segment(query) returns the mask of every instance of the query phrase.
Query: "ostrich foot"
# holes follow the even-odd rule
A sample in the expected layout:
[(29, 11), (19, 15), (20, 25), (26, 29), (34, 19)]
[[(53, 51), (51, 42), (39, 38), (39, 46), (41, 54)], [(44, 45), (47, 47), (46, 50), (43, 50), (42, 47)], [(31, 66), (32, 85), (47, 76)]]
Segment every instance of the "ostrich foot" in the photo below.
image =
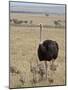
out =
[(54, 80), (50, 78), (48, 78), (48, 80), (50, 84), (54, 82)]
[(56, 71), (57, 67), (57, 65), (50, 65), (50, 70), (55, 71)]

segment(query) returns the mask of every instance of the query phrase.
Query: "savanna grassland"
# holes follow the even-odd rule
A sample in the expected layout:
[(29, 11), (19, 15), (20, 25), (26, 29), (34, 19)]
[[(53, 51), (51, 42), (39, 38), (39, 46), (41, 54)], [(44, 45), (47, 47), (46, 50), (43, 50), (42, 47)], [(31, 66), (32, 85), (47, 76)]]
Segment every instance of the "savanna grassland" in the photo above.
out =
[[(10, 17), (11, 19), (15, 18), (19, 20), (24, 20), (22, 21), (26, 20), (29, 22), (23, 25), (26, 25), (26, 26), (25, 28), (22, 24), (21, 26), (12, 22), (11, 24), (10, 22), (10, 88), (14, 88), (27, 87), (42, 86), (57, 85), (64, 85), (65, 83), (65, 28), (55, 28), (57, 27), (51, 28), (42, 28), (42, 40), (46, 40), (49, 39), (54, 40), (58, 43), (59, 47), (59, 53), (57, 59), (56, 59), (54, 64), (56, 65), (56, 69), (55, 71), (51, 71), (50, 68), (50, 64), (52, 63), (48, 62), (48, 74), (47, 72), (48, 77), (46, 81), (45, 79), (45, 75), (44, 74), (44, 79), (42, 79), (42, 77), (39, 72), (35, 73), (37, 72), (32, 71), (32, 68), (35, 67), (36, 67), (36, 69), (40, 68), (38, 66), (38, 65), (40, 66), (44, 66), (44, 62), (40, 62), (37, 55), (37, 50), (40, 40), (40, 27), (27, 27), (28, 26), (27, 25), (31, 25), (35, 24), (36, 25), (40, 25), (40, 23), (43, 25), (49, 25), (54, 26), (54, 20), (60, 20), (62, 21), (62, 25), (66, 24), (65, 23), (64, 20), (65, 22), (65, 17), (62, 15), (54, 15), (52, 16), (48, 15), (50, 16), (40, 15), (26, 14), (20, 13), (10, 13)], [(29, 23), (31, 21), (33, 22), (31, 23)], [(36, 70), (38, 71), (40, 70)], [(44, 70), (45, 72), (45, 69)]]

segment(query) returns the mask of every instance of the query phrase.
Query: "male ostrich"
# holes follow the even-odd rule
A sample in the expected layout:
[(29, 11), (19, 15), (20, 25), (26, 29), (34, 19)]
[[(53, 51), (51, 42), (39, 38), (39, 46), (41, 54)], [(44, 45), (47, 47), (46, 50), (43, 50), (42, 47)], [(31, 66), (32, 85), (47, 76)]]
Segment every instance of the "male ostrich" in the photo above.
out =
[(50, 40), (47, 40), (43, 41), (43, 42), (39, 44), (38, 51), (38, 57), (40, 61), (45, 61), (46, 73), (46, 80), (47, 78), (47, 61), (50, 61), (48, 62), (52, 61), (52, 65), (53, 67), (53, 62), (54, 62), (58, 55), (58, 49), (59, 51), (58, 43), (56, 41)]

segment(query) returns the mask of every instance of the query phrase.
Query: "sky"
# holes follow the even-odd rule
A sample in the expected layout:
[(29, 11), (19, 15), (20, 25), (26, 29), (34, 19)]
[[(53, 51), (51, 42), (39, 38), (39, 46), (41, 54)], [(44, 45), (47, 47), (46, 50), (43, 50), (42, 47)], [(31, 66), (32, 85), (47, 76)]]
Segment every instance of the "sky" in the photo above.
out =
[(10, 5), (10, 11), (14, 11), (27, 12), (33, 12), (37, 13), (35, 12), (48, 13), (52, 13), (65, 14), (65, 5), (61, 4), (63, 5), (50, 4), (44, 4), (38, 3), (34, 3), (20, 2), (12, 2), (11, 0)]

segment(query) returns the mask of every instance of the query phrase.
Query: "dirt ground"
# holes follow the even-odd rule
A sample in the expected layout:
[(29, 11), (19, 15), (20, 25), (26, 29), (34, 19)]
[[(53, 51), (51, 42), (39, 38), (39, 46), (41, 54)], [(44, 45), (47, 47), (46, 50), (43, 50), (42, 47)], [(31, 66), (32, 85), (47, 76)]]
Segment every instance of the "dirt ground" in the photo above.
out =
[[(56, 59), (54, 64), (56, 65), (56, 70), (54, 71), (53, 72), (50, 68), (51, 63), (50, 62), (46, 62), (48, 63), (47, 80), (45, 79), (45, 75), (44, 75), (43, 79), (39, 79), (42, 78), (38, 72), (36, 73), (35, 73), (31, 71), (32, 67), (36, 67), (36, 69), (38, 69), (38, 65), (43, 66), (44, 66), (44, 62), (40, 62), (37, 55), (37, 49), (40, 41), (40, 37), (39, 32), (40, 34), (40, 28), (38, 27), (27, 27), (19, 26), (15, 26), (11, 24), (10, 25), (10, 88), (14, 88), (27, 87), (44, 86), (57, 85), (64, 85), (65, 83), (65, 29), (63, 28), (43, 28), (42, 31), (42, 40), (46, 40), (49, 39), (54, 40), (58, 43), (59, 47), (59, 53), (57, 59)], [(33, 21), (32, 24), (38, 24), (39, 26), (40, 22), (43, 26), (44, 24), (47, 25), (53, 25), (53, 21), (56, 20), (65, 20), (64, 16), (47, 16), (49, 17), (45, 16), (37, 15), (24, 14), (10, 13), (10, 18), (16, 18), (22, 20), (26, 20), (30, 21), (31, 20)]]

